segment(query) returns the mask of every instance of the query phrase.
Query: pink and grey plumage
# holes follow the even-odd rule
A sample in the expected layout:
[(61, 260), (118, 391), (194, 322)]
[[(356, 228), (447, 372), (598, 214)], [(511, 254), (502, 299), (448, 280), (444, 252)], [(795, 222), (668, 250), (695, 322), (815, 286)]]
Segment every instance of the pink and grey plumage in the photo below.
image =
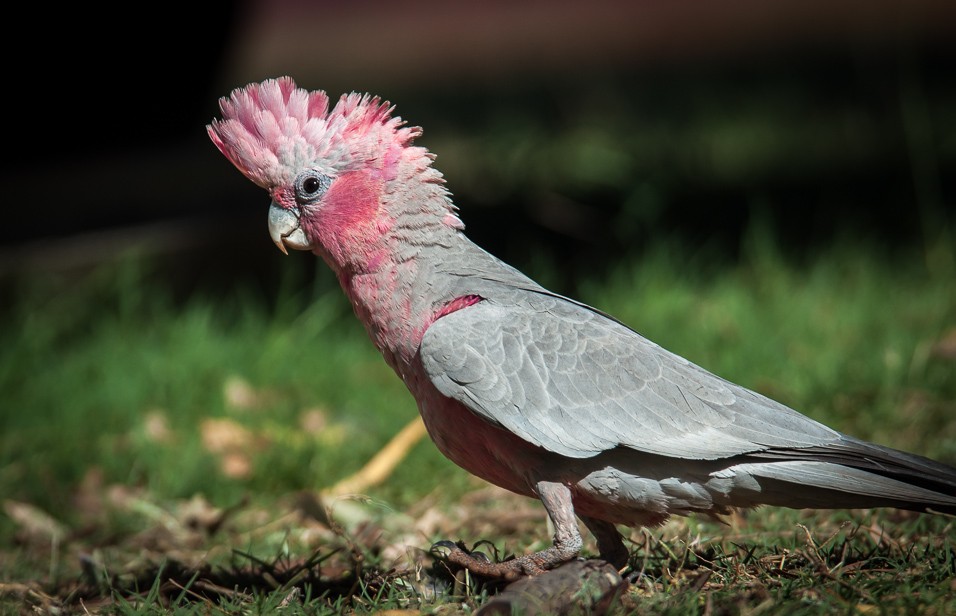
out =
[(312, 250), (331, 267), (371, 338), (415, 398), (431, 438), (448, 458), (472, 473), (509, 490), (541, 500), (555, 525), (554, 544), (547, 550), (492, 564), (451, 547), (449, 557), (477, 572), (502, 577), (536, 573), (577, 556), (582, 544), (575, 515), (593, 532), (603, 557), (620, 566), (628, 556), (615, 525), (657, 525), (673, 514), (722, 514), (733, 508), (766, 504), (798, 508), (890, 507), (956, 513), (956, 469), (922, 457), (854, 439), (759, 394), (722, 379), (661, 348), (601, 311), (551, 292), (469, 241), (431, 154), (412, 143), (421, 129), (406, 127), (380, 99), (355, 94), (343, 95), (331, 110), (325, 92), (302, 90), (288, 77), (239, 88), (220, 101), (222, 116), (207, 128), (214, 143), (243, 174), (270, 193), (269, 232), (279, 249)]

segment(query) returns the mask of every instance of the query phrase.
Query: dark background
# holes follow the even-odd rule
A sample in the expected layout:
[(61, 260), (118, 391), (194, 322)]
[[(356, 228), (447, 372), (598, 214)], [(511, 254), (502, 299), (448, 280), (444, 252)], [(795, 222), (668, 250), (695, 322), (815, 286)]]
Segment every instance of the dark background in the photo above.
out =
[(736, 258), (743, 236), (757, 224), (797, 258), (850, 236), (890, 251), (938, 240), (953, 219), (956, 159), (956, 5), (950, 1), (886, 1), (590, 2), (311, 2), (284, 0), (239, 3), (215, 8), (203, 3), (131, 7), (117, 13), (75, 4), (63, 10), (42, 6), (7, 24), (17, 35), (5, 37), (5, 160), (0, 178), (7, 214), (0, 228), (0, 278), (9, 297), (11, 280), (87, 269), (133, 251), (157, 258), (162, 276), (184, 290), (226, 287), (251, 278), (268, 294), (277, 271), (290, 263), (270, 243), (266, 229), (267, 195), (234, 170), (209, 142), (204, 125), (217, 114), (217, 98), (248, 82), (288, 74), (308, 89), (371, 91), (397, 104), (400, 116), (426, 129), (420, 143), (435, 151), (473, 240), (521, 267), (538, 258), (557, 266), (556, 282), (566, 291), (579, 280), (662, 239), (726, 259)]

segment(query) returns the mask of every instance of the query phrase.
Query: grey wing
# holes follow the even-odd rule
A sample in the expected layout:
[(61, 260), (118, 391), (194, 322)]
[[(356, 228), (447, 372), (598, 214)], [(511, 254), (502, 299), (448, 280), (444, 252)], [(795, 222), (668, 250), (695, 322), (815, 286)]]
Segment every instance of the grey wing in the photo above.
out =
[(838, 441), (841, 435), (783, 405), (716, 376), (653, 343), (618, 322), (592, 310), (559, 297), (528, 293), (525, 300), (507, 304), (487, 300), (442, 317), (429, 327), (422, 340), (420, 354), (425, 371), (440, 392), (465, 404), (471, 410), (534, 444), (563, 455), (584, 458), (620, 446), (671, 457), (715, 459), (773, 448), (814, 447)]

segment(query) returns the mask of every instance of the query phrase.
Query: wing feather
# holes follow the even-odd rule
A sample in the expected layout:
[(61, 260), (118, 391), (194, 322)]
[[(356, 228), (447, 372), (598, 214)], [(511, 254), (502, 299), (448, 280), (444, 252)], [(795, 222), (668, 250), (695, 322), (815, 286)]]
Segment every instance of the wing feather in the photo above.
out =
[(442, 317), (426, 330), (419, 352), (426, 373), (440, 392), (459, 401), (489, 421), (502, 426), (530, 442), (560, 454), (582, 459), (620, 446), (666, 456), (700, 459), (716, 459), (777, 448), (822, 446), (838, 441), (841, 435), (779, 403), (720, 378), (653, 343), (618, 322), (590, 308), (556, 296), (524, 292), (526, 300), (489, 299)]

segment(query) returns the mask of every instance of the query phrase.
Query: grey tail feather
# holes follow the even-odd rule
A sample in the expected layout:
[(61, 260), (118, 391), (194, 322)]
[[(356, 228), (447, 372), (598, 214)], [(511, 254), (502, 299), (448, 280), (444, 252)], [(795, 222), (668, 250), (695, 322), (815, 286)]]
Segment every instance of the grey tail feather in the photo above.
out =
[(864, 441), (843, 434), (841, 440), (827, 445), (804, 448), (774, 448), (752, 453), (747, 457), (760, 458), (769, 461), (807, 461), (826, 462), (864, 471), (924, 489), (943, 496), (947, 500), (952, 500), (953, 504), (928, 503), (916, 501), (910, 502), (887, 502), (888, 506), (919, 511), (929, 511), (956, 514), (956, 468), (925, 457)]

